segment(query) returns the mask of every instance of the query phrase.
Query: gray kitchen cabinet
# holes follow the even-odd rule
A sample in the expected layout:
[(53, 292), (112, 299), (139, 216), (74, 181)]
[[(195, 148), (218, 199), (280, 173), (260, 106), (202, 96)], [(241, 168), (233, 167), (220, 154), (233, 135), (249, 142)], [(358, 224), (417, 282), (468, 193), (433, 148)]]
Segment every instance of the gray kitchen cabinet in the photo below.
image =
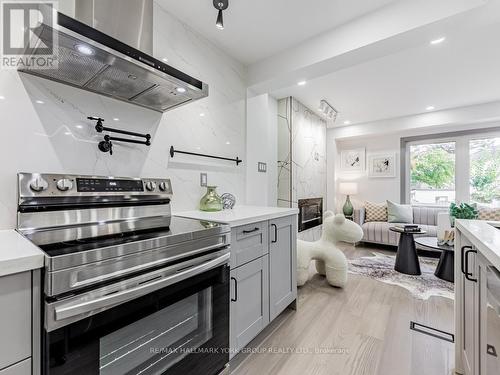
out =
[(479, 303), (478, 264), (476, 253), (468, 248), (464, 248), (461, 252), (463, 271), (468, 272), (467, 276), (464, 272), (459, 273), (463, 283), (462, 308), (462, 330), (463, 334), (462, 349), (463, 368), (465, 375), (472, 375), (479, 374), (479, 366), (477, 349), (479, 340), (479, 327), (477, 323), (479, 320)]
[(30, 375), (32, 370), (32, 364), (31, 357), (27, 359), (20, 362), (10, 366), (2, 370), (0, 370), (0, 375)]
[[(31, 335), (32, 333), (32, 279), (31, 272), (25, 272), (6, 276), (0, 278), (0, 349), (0, 369), (3, 369), (15, 363), (31, 357), (32, 343)], [(7, 374), (17, 374), (17, 372), (7, 372)]]
[(268, 255), (266, 255), (231, 270), (231, 293), (230, 316), (230, 342), (231, 352), (230, 357), (232, 357), (255, 337), (269, 322), (269, 270)]
[(264, 255), (268, 253), (269, 246), (268, 241), (268, 228), (267, 221), (260, 222), (254, 223), (247, 225), (239, 226), (231, 229), (231, 267), (235, 268)]
[(270, 291), (270, 322), (274, 319), (289, 305), (296, 299), (297, 295), (296, 270), (297, 257), (296, 252), (297, 225), (296, 216), (289, 216), (269, 221), (269, 240), (270, 244), (269, 253), (269, 269)]

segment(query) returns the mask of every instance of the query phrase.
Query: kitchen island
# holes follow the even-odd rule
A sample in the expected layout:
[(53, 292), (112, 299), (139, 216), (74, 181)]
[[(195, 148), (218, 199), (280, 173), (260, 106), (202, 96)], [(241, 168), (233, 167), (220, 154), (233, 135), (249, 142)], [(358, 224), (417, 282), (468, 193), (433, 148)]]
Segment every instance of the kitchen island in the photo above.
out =
[(500, 228), (500, 223), (475, 220), (456, 220), (455, 259), (455, 371), (460, 374), (469, 375), (487, 375), (500, 374)]

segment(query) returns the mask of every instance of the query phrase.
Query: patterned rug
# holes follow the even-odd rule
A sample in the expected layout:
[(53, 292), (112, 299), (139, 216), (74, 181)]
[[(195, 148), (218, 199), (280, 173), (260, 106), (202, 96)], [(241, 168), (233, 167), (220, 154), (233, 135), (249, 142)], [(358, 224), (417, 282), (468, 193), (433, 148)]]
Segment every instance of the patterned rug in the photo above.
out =
[(379, 281), (394, 285), (397, 285), (406, 289), (412, 293), (416, 298), (425, 300), (432, 296), (440, 296), (452, 299), (454, 298), (454, 284), (444, 280), (437, 278), (434, 274), (438, 261), (438, 259), (419, 257), (422, 275), (418, 276), (407, 275), (398, 272), (394, 270), (395, 256), (378, 253), (373, 253), (375, 256), (360, 257), (362, 258), (348, 260), (349, 266), (349, 273), (366, 276)]

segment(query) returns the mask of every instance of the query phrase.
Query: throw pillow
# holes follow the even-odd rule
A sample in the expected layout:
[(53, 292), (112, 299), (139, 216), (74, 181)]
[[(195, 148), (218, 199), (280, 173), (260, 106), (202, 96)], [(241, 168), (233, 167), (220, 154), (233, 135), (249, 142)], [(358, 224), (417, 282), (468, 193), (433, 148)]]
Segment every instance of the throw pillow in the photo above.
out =
[(387, 202), (388, 220), (389, 223), (413, 223), (413, 210), (411, 205), (398, 204), (388, 200)]
[(478, 219), (481, 220), (496, 221), (500, 221), (500, 208), (479, 207), (478, 208)]
[(387, 214), (387, 207), (386, 203), (379, 203), (365, 202), (365, 222), (387, 222), (388, 217)]

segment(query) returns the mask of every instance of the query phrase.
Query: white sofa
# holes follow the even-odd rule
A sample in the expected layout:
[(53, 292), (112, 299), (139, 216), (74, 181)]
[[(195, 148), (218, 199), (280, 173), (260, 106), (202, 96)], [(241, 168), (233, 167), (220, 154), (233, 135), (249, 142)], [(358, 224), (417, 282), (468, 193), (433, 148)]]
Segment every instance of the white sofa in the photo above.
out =
[[(362, 227), (364, 235), (362, 241), (363, 242), (397, 246), (399, 241), (399, 234), (388, 229), (398, 223), (380, 222), (365, 222), (365, 208), (364, 208), (354, 210), (354, 221)], [(440, 212), (448, 212), (448, 207), (437, 207), (413, 206), (413, 222), (419, 225), (423, 230), (427, 232), (425, 235), (415, 235), (415, 237), (420, 236), (426, 236), (437, 237), (437, 214)]]

